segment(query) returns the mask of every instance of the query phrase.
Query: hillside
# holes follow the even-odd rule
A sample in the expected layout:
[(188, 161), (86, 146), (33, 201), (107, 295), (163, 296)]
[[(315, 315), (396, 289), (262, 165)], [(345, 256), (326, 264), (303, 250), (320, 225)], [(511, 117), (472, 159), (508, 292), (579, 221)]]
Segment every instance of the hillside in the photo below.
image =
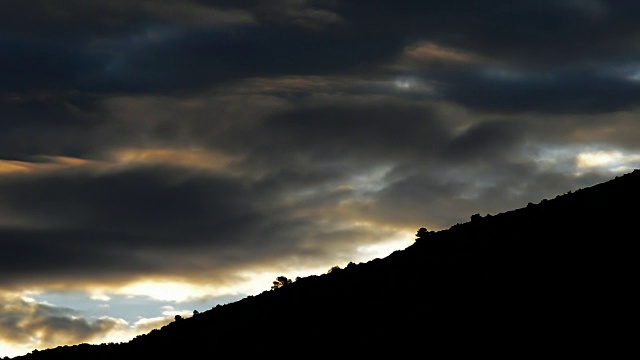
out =
[(147, 358), (180, 358), (277, 356), (285, 358), (372, 356), (393, 353), (395, 358), (404, 358), (413, 354), (453, 356), (463, 354), (518, 357), (539, 354), (569, 355), (602, 353), (610, 357), (632, 345), (632, 333), (623, 325), (634, 324), (636, 297), (632, 289), (636, 286), (637, 210), (640, 198), (640, 169), (606, 182), (492, 216), (472, 216), (472, 220), (429, 235), (385, 258), (348, 266), (327, 274), (303, 278), (283, 287), (203, 312), (190, 318), (179, 320), (124, 344), (68, 346), (32, 353), (14, 359), (111, 359), (135, 356)]

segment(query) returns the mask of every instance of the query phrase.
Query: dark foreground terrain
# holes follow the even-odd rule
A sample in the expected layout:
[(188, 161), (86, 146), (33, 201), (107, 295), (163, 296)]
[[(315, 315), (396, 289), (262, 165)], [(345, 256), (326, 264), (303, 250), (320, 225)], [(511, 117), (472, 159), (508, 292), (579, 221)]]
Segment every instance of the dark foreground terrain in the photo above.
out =
[(412, 245), (385, 258), (347, 266), (322, 275), (303, 278), (285, 286), (183, 319), (122, 344), (68, 346), (36, 352), (14, 359), (71, 359), (174, 358), (179, 359), (280, 357), (301, 359), (327, 357), (337, 358), (390, 357), (395, 359), (469, 356), (521, 358), (531, 356), (557, 357), (596, 356), (611, 358), (634, 353), (637, 300), (635, 293), (637, 282), (638, 205), (640, 198), (640, 170), (592, 187), (578, 190), (511, 211), (491, 216), (474, 215), (469, 222), (421, 237)]

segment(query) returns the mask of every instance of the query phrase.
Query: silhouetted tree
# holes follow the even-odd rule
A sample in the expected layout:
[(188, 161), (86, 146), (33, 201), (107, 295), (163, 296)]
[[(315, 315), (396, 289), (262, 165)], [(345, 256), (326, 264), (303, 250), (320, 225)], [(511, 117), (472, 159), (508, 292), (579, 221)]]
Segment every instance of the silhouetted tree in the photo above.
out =
[(328, 274), (331, 274), (332, 272), (336, 272), (342, 269), (337, 265), (332, 267), (328, 270)]
[(276, 281), (273, 281), (273, 286), (272, 284), (271, 290), (274, 290), (280, 288), (284, 286), (292, 283), (292, 280), (284, 276), (280, 276), (276, 278)]
[(417, 232), (415, 236), (418, 238), (416, 240), (424, 238), (433, 233), (435, 232), (431, 231), (428, 231), (425, 227), (421, 227)]
[(195, 316), (199, 314), (199, 311), (197, 310), (193, 310), (193, 315)]
[(182, 317), (179, 315), (175, 315), (174, 320), (177, 321), (182, 320)]

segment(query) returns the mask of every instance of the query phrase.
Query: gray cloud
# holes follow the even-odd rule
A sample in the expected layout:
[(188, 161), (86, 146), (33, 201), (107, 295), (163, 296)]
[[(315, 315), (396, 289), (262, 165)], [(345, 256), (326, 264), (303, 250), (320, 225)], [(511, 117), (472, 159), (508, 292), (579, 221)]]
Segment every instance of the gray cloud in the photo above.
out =
[[(447, 84), (442, 87), (442, 97), (480, 110), (507, 112), (522, 112), (531, 110), (546, 113), (575, 114), (606, 113), (625, 110), (632, 110), (638, 107), (637, 96), (640, 89), (640, 83), (633, 79), (612, 75), (602, 74), (600, 69), (595, 68), (581, 69), (558, 69), (541, 73), (513, 72), (484, 68), (464, 78), (453, 79), (439, 78)], [(601, 68), (606, 68), (608, 64), (601, 64)]]
[[(441, 64), (425, 74), (423, 69), (414, 69), (429, 80), (441, 83), (444, 98), (479, 108), (523, 111), (531, 108), (546, 111), (611, 111), (635, 105), (637, 82), (627, 78), (636, 76), (638, 54), (633, 44), (639, 33), (634, 2), (589, 2), (589, 6), (572, 1), (523, 3), (495, 2), (488, 6), (466, 1), (455, 1), (437, 5), (427, 2), (397, 4), (385, 2), (358, 3), (287, 1), (272, 3), (210, 1), (179, 2), (167, 1), (158, 2), (101, 2), (51, 9), (50, 5), (31, 10), (17, 4), (7, 11), (6, 32), (0, 42), (12, 55), (0, 62), (4, 91), (35, 89), (149, 93), (191, 91), (248, 77), (290, 74), (354, 74), (402, 75), (376, 69), (398, 57), (407, 46), (423, 40), (471, 54), (487, 61), (470, 69)], [(42, 20), (27, 28), (20, 16), (28, 16)], [(629, 69), (623, 79), (613, 74), (621, 68)]]
[(572, 64), (585, 64), (585, 59), (596, 60), (637, 56), (629, 47), (638, 34), (638, 27), (635, 23), (638, 5), (632, 1), (615, 1), (589, 2), (599, 6), (586, 8), (586, 2), (564, 1), (547, 1), (525, 2), (494, 1), (490, 4), (480, 4), (474, 1), (460, 0), (444, 4), (431, 1), (417, 1), (400, 4), (384, 1), (363, 2), (357, 1), (349, 2), (350, 19), (358, 30), (379, 33), (391, 32), (406, 40), (426, 40), (443, 43), (491, 58), (535, 68)]
[[(55, 171), (38, 176), (34, 175), (5, 177), (0, 183), (3, 204), (0, 213), (11, 215), (19, 223), (5, 223), (2, 227), (3, 251), (0, 260), (6, 286), (47, 283), (58, 286), (91, 281), (114, 283), (129, 281), (142, 275), (199, 278), (209, 281), (221, 281), (237, 272), (263, 266), (297, 256), (303, 242), (308, 260), (321, 262), (332, 257), (337, 248), (356, 248), (361, 241), (375, 241), (370, 232), (349, 232), (355, 241), (356, 235), (361, 239), (348, 245), (341, 243), (338, 229), (321, 225), (323, 209), (331, 211), (331, 200), (320, 191), (311, 200), (297, 199), (288, 191), (304, 190), (313, 183), (303, 181), (298, 187), (290, 187), (301, 174), (297, 169), (255, 181), (223, 177), (179, 167), (161, 166), (114, 171)], [(314, 241), (313, 237), (324, 237), (336, 233), (334, 240)], [(293, 196), (293, 202), (288, 205), (283, 204), (282, 196)], [(337, 200), (345, 194), (336, 193), (333, 199)]]
[(3, 341), (22, 345), (26, 343), (32, 344), (34, 348), (41, 348), (54, 347), (60, 344), (75, 344), (91, 340), (104, 334), (121, 325), (117, 319), (105, 318), (96, 319), (92, 321), (82, 318), (73, 309), (9, 297), (1, 296), (2, 301), (0, 305), (0, 336)]
[[(428, 157), (442, 145), (442, 139), (448, 136), (447, 129), (428, 106), (382, 100), (377, 102), (332, 103), (317, 107), (305, 108), (288, 113), (278, 115), (268, 120), (260, 131), (268, 142), (260, 145), (261, 137), (257, 137), (256, 157), (266, 156), (271, 157), (268, 152), (276, 152), (281, 155), (295, 157), (304, 156), (306, 160), (317, 160), (323, 162), (340, 161), (365, 162), (370, 159), (377, 161), (392, 160), (397, 156)], [(287, 151), (296, 148), (295, 152)]]
[[(573, 182), (568, 178), (549, 187), (518, 188), (552, 177), (526, 152), (539, 141), (546, 140), (545, 146), (563, 146), (563, 140), (575, 136), (575, 124), (586, 123), (580, 128), (594, 135), (609, 127), (611, 122), (569, 117), (543, 118), (526, 115), (488, 118), (433, 101), (420, 103), (415, 100), (374, 95), (359, 96), (347, 93), (330, 97), (315, 94), (301, 103), (294, 99), (248, 95), (209, 95), (187, 102), (180, 98), (123, 98), (100, 105), (98, 109), (120, 109), (102, 117), (98, 127), (84, 126), (79, 154), (91, 154), (97, 161), (75, 166), (61, 166), (29, 172), (6, 175), (0, 178), (1, 211), (5, 216), (2, 230), (6, 256), (0, 262), (7, 277), (4, 282), (35, 281), (63, 282), (70, 278), (123, 280), (143, 274), (185, 275), (196, 269), (203, 278), (216, 271), (238, 271), (298, 256), (298, 251), (304, 247), (307, 260), (328, 258), (345, 244), (326, 240), (330, 233), (340, 240), (346, 233), (366, 243), (380, 237), (373, 229), (344, 230), (344, 224), (370, 218), (382, 226), (412, 227), (426, 221), (439, 229), (468, 218), (468, 212), (496, 212), (553, 195), (553, 190), (568, 190)], [(160, 153), (155, 161), (118, 165), (112, 154), (119, 149), (183, 148), (188, 145), (237, 157), (237, 161), (210, 168), (197, 162), (213, 161), (210, 156), (184, 161), (185, 154)], [(59, 128), (61, 145), (81, 128), (82, 120), (68, 123), (69, 135)], [(620, 128), (633, 126), (633, 118), (620, 115), (615, 118)], [(247, 101), (256, 101), (249, 115), (240, 110)], [(357, 248), (358, 242), (354, 240), (346, 247)], [(41, 161), (40, 166), (56, 164)], [(612, 134), (604, 143), (617, 137)]]
[(142, 0), (138, 1), (109, 1), (99, 0), (88, 3), (78, 0), (71, 0), (64, 5), (51, 3), (45, 0), (36, 0), (27, 5), (22, 1), (9, 0), (2, 3), (2, 22), (4, 27), (13, 32), (30, 34), (45, 33), (63, 34), (70, 36), (83, 36), (78, 31), (83, 31), (92, 37), (98, 37), (109, 34), (123, 34), (132, 29), (143, 25), (156, 23), (172, 23), (202, 26), (218, 26), (239, 23), (252, 22), (252, 17), (249, 13), (238, 7), (231, 8), (227, 7), (207, 6), (194, 1), (159, 0), (155, 1)]
[[(0, 281), (5, 289), (85, 287), (119, 285), (136, 280), (170, 278), (181, 282), (230, 286), (246, 280), (249, 273), (342, 265), (371, 246), (405, 234), (410, 240), (418, 227), (441, 229), (466, 220), (474, 213), (498, 213), (599, 182), (640, 165), (638, 142), (639, 26), (635, 1), (538, 1), (534, 2), (408, 1), (161, 1), (73, 1), (67, 6), (6, 1), (0, 5), (0, 46), (8, 56), (0, 57), (0, 243)], [(31, 330), (57, 328), (67, 338), (79, 341), (106, 330), (112, 322), (84, 322), (39, 304), (45, 313), (10, 341), (23, 341)], [(14, 327), (27, 312), (11, 312), (4, 306), (2, 321)], [(36, 305), (24, 303), (22, 309), (35, 309)]]
[[(241, 186), (230, 179), (223, 179), (212, 176), (189, 176), (184, 174), (184, 169), (135, 169), (101, 175), (89, 172), (54, 173), (36, 177), (18, 176), (9, 180), (3, 179), (0, 191), (4, 199), (2, 211), (28, 222), (19, 228), (3, 227), (3, 271), (26, 281), (31, 276), (47, 281), (42, 274), (43, 270), (51, 282), (59, 282), (63, 278), (76, 276), (83, 278), (113, 276), (119, 278), (121, 273), (129, 277), (137, 273), (172, 272), (183, 260), (176, 255), (194, 252), (199, 247), (210, 249), (223, 248), (225, 244), (235, 244), (242, 249), (240, 234), (255, 223), (257, 215), (250, 204), (251, 195), (241, 193)], [(170, 253), (176, 253), (174, 266), (162, 259)], [(145, 259), (145, 251), (151, 253), (158, 251), (157, 258)]]

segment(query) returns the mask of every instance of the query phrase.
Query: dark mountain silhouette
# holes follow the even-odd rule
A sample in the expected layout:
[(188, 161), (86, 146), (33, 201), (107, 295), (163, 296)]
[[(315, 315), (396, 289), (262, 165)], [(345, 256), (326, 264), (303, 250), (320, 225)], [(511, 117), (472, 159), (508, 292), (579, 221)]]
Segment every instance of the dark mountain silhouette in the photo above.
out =
[(421, 232), (415, 243), (384, 258), (333, 269), (325, 274), (301, 278), (268, 291), (182, 319), (122, 344), (64, 346), (20, 356), (15, 359), (114, 359), (130, 357), (196, 359), (220, 356), (302, 358), (391, 356), (398, 358), (438, 356), (457, 357), (461, 355), (519, 358), (526, 356), (601, 356), (614, 357), (633, 349), (637, 303), (635, 294), (638, 232), (637, 206), (640, 202), (640, 169), (592, 187), (571, 192), (518, 209), (490, 216), (472, 215), (470, 221), (438, 232)]

